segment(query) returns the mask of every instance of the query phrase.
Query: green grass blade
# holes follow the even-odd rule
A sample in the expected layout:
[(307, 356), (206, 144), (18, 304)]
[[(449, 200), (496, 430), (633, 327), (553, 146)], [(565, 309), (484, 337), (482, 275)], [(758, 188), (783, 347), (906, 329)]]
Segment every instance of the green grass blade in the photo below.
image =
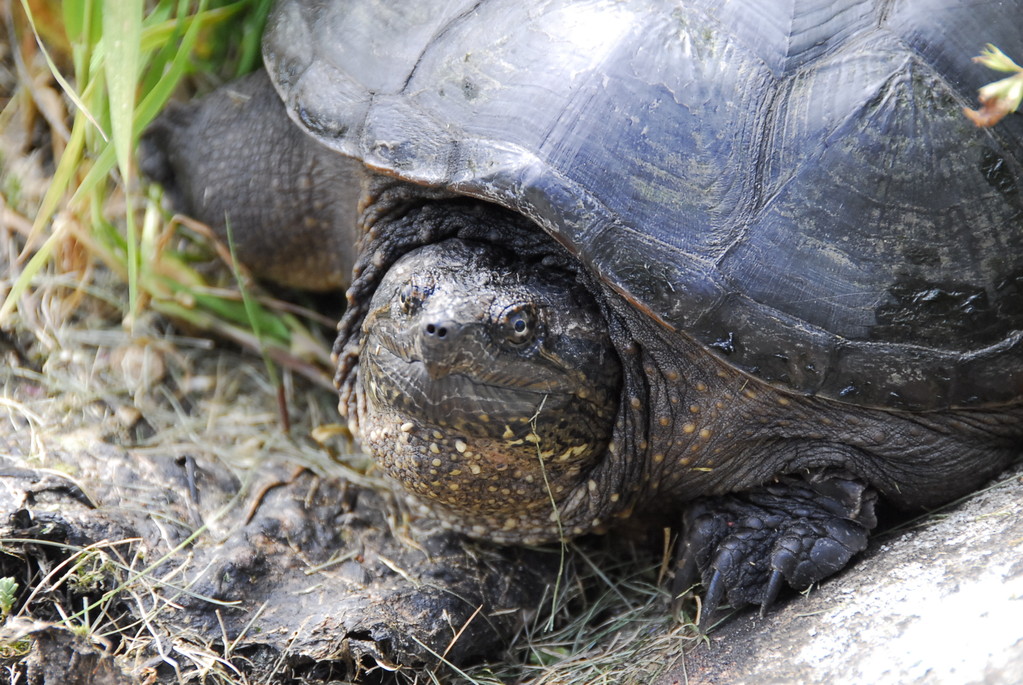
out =
[(122, 174), (127, 178), (131, 169), (132, 137), (137, 77), (139, 70), (142, 17), (142, 0), (105, 0), (103, 10), (103, 39), (106, 49), (105, 69), (109, 98), (112, 140)]
[(191, 18), (178, 49), (151, 90), (145, 94), (135, 113), (135, 130), (140, 131), (154, 119), (165, 106), (171, 95), (182, 79), (189, 64), (189, 59), (198, 38), (200, 30), (204, 23), (201, 18), (210, 17), (206, 12), (207, 0), (200, 0), (197, 14)]
[[(55, 213), (73, 179), (84, 150), (86, 122), (81, 118), (76, 118), (72, 129), (71, 136), (49, 186), (44, 195), (30, 234), (27, 244), (31, 245), (42, 233), (45, 225)], [(13, 310), (17, 301), (28, 287), (32, 279), (47, 262), (54, 249), (58, 232), (54, 230), (28, 263), (23, 271), (12, 285), (10, 290), (0, 307), (0, 326), (4, 323)]]
[(246, 36), (241, 45), (242, 53), (238, 66), (237, 76), (240, 76), (258, 67), (261, 62), (261, 54), (262, 36), (266, 20), (272, 0), (258, 0), (258, 5), (247, 21), (251, 24), (246, 32)]
[(64, 77), (54, 62), (40, 37), (35, 25), (34, 18), (27, 0), (21, 0), (22, 6), (36, 41), (38, 47), (55, 79), (74, 104), (93, 124), (106, 140), (106, 134), (102, 129), (97, 120), (85, 105), (77, 92)]
[[(134, 137), (133, 133), (136, 90), (140, 59), (140, 46), (143, 12), (143, 0), (104, 0), (103, 11), (103, 41), (106, 49), (105, 70), (108, 91), (111, 125), (111, 138), (123, 179), (133, 178), (132, 152)], [(129, 318), (137, 314), (138, 287), (138, 244), (137, 231), (134, 220), (131, 194), (126, 191), (126, 208), (129, 303)]]

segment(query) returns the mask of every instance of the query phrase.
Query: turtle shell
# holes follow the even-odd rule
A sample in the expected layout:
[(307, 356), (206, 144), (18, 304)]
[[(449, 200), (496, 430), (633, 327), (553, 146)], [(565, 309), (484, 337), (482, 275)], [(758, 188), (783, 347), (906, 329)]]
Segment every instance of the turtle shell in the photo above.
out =
[(399, 178), (495, 202), (531, 217), (639, 312), (697, 340), (728, 363), (783, 389), (863, 405), (924, 409), (1017, 403), (1023, 395), (1023, 117), (1013, 114), (992, 129), (977, 129), (961, 112), (975, 102), (977, 88), (999, 76), (970, 60), (990, 41), (1018, 59), (1023, 57), (1022, 2), (972, 3), (959, 0), (831, 1), (486, 0), (385, 3), (377, 0), (280, 0), (268, 26), (263, 51), (269, 72), (294, 120), (325, 145)]

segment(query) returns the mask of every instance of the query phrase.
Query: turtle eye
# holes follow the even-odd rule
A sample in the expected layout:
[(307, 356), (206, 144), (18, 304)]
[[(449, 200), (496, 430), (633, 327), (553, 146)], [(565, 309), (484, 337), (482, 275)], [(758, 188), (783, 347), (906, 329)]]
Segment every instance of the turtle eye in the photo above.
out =
[(398, 303), (403, 313), (407, 315), (414, 313), (422, 303), (425, 294), (422, 289), (416, 283), (409, 281), (404, 284), (398, 291)]
[(524, 304), (518, 304), (506, 307), (501, 314), (498, 323), (507, 342), (519, 347), (531, 341), (535, 337), (537, 325), (537, 314), (532, 306)]

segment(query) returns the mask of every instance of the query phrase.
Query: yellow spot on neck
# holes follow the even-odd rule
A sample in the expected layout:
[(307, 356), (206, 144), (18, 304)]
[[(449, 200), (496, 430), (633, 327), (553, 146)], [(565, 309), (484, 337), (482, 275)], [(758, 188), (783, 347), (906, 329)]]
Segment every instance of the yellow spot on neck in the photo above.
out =
[(588, 444), (580, 444), (566, 449), (558, 458), (558, 461), (566, 461), (571, 458), (578, 456), (586, 452), (588, 448)]

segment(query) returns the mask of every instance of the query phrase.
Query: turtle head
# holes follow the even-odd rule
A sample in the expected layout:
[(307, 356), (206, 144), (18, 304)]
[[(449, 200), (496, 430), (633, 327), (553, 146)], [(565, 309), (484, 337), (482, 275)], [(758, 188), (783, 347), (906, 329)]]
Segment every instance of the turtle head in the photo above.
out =
[(364, 345), (360, 357), (360, 422), (364, 443), (387, 472), (452, 525), (467, 532), (512, 541), (559, 537), (557, 503), (586, 484), (586, 473), (606, 450), (616, 415), (621, 370), (605, 324), (593, 297), (571, 274), (539, 263), (525, 263), (499, 248), (452, 239), (411, 251), (392, 266), (376, 291), (363, 326)]

